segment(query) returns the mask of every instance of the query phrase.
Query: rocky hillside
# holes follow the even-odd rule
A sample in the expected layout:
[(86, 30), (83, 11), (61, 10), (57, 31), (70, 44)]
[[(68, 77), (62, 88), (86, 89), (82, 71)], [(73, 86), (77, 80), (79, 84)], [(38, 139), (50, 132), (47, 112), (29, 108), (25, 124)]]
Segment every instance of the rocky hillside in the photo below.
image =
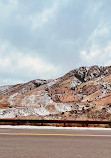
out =
[(0, 118), (21, 118), (44, 119), (70, 119), (105, 120), (111, 120), (111, 66), (107, 67), (92, 66), (90, 67), (82, 67), (73, 70), (61, 77), (57, 79), (53, 80), (43, 80), (37, 79), (24, 84), (11, 85), (7, 86), (0, 86)]

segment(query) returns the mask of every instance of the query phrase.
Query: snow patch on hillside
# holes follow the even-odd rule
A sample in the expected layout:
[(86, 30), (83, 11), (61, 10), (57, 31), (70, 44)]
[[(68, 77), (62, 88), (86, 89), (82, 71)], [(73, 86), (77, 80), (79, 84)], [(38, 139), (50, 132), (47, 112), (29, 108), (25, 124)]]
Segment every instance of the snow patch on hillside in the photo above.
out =
[(71, 111), (72, 109), (73, 104), (72, 106), (72, 104), (62, 103), (57, 103), (59, 104), (55, 103), (54, 105), (56, 109), (58, 112), (62, 112)]
[(10, 104), (10, 106), (13, 106), (14, 104), (14, 96), (15, 98), (18, 94), (19, 93), (15, 93), (13, 94), (9, 97), (8, 101)]
[(10, 90), (8, 89), (12, 86), (0, 86), (0, 95), (3, 94), (4, 94)]
[(14, 118), (22, 116), (39, 115), (44, 116), (44, 115), (48, 115), (50, 113), (44, 108), (35, 108), (29, 107), (31, 108), (27, 107), (19, 107), (21, 108), (17, 108), (5, 109), (0, 109), (0, 116), (1, 120), (3, 118)]

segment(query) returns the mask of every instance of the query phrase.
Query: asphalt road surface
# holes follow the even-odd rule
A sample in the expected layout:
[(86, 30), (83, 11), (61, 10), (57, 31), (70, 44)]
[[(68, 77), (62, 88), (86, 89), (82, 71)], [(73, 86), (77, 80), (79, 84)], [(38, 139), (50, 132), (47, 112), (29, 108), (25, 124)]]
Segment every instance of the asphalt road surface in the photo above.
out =
[(64, 129), (66, 130), (58, 129), (8, 129), (0, 129), (0, 158), (111, 158), (111, 131), (105, 131), (99, 130), (101, 131), (93, 130), (72, 130)]

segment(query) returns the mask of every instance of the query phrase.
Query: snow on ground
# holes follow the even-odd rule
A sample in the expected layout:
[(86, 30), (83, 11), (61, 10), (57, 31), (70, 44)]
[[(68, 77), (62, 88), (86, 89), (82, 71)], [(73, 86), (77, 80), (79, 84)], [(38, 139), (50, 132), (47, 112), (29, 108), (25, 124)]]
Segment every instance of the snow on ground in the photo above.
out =
[(9, 92), (9, 88), (12, 86), (0, 86), (0, 94), (5, 94), (8, 90)]
[[(6, 109), (0, 109), (0, 118), (15, 118), (21, 116), (31, 116), (36, 115), (45, 116), (51, 114), (56, 114), (60, 112), (63, 112), (70, 111), (75, 108), (75, 105), (70, 103), (57, 103), (53, 102), (53, 101), (50, 96), (48, 96), (47, 92), (44, 90), (40, 90), (42, 91), (37, 91), (30, 95), (24, 97), (24, 100), (23, 98), (21, 105), (23, 106), (14, 108), (13, 106), (15, 103), (14, 104), (14, 99), (16, 100), (18, 99), (13, 97), (15, 97), (19, 94), (17, 93), (16, 93), (10, 96), (8, 101), (9, 101), (12, 108)], [(51, 111), (50, 110), (48, 111), (46, 107), (49, 105), (51, 105), (55, 107), (55, 110)]]
[(0, 116), (1, 120), (3, 118), (14, 118), (20, 116), (26, 116), (35, 115), (39, 115), (43, 116), (44, 115), (48, 115), (49, 113), (46, 109), (41, 107), (41, 108), (26, 107), (20, 107), (18, 108), (4, 109), (0, 109)]
[(45, 90), (40, 90), (42, 91), (38, 91), (32, 94), (25, 97), (24, 98), (22, 101), (22, 106), (29, 106), (30, 107), (31, 106), (44, 105), (44, 106), (50, 104), (54, 103), (52, 102), (54, 101), (50, 98), (52, 97), (49, 97)]
[(110, 115), (111, 113), (111, 107), (109, 107), (107, 111)]
[(59, 80), (57, 79), (53, 80), (55, 79), (51, 80), (49, 80), (47, 84), (48, 89), (49, 88)]
[(56, 110), (60, 112), (72, 111), (70, 110), (72, 110), (72, 106), (75, 106), (69, 103), (68, 104), (66, 103), (57, 103), (59, 104), (55, 103), (54, 105)]
[(75, 77), (74, 77), (72, 81), (71, 82), (71, 88), (75, 87), (81, 84), (82, 82)]
[(70, 104), (66, 104), (60, 103), (56, 104), (55, 102), (55, 111), (53, 111), (51, 112), (46, 109), (45, 106), (42, 105), (41, 107), (21, 107), (6, 109), (0, 109), (0, 119), (5, 118), (15, 118), (21, 116), (31, 116), (35, 115), (36, 117), (36, 115), (45, 116), (51, 114), (56, 114), (60, 112), (64, 112), (69, 111), (72, 109), (74, 109), (74, 105)]
[(55, 129), (70, 130), (103, 130), (101, 131), (106, 130), (110, 131), (111, 129), (111, 128), (107, 128), (95, 127), (63, 127), (49, 126), (36, 126), (22, 125), (18, 126), (20, 125), (17, 126), (7, 125), (0, 125), (0, 128), (3, 129)]
[(5, 90), (9, 89), (10, 86), (0, 86), (0, 91), (5, 91)]
[(19, 93), (15, 93), (13, 94), (9, 97), (8, 101), (10, 104), (10, 106), (13, 106), (14, 104), (14, 96), (15, 98), (18, 94)]

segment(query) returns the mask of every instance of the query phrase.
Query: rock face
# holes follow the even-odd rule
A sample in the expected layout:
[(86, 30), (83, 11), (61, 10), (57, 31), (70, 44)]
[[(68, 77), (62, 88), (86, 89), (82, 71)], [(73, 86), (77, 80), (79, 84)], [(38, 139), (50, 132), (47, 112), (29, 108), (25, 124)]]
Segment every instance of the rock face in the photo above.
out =
[(111, 66), (107, 67), (92, 66), (90, 67), (82, 67), (73, 70), (61, 77), (57, 79), (53, 80), (44, 80), (36, 79), (38, 80), (33, 80), (27, 83), (14, 85), (2, 86), (0, 88), (0, 118), (15, 118), (15, 117), (19, 118), (23, 117), (27, 118), (52, 119), (90, 119), (107, 120), (111, 119)]

